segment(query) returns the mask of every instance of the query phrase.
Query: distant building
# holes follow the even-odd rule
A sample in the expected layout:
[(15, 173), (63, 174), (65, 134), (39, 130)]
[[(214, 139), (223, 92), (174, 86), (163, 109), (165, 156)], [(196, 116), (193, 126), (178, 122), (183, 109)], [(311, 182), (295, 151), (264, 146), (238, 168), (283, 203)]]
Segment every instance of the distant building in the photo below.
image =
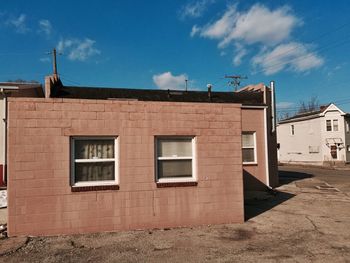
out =
[(280, 121), (277, 127), (277, 138), (279, 145), (278, 158), (280, 163), (297, 163), (323, 165), (335, 165), (350, 162), (350, 114), (343, 111), (334, 104), (330, 104), (326, 106), (321, 107), (319, 111), (315, 111), (299, 114), (290, 118)]

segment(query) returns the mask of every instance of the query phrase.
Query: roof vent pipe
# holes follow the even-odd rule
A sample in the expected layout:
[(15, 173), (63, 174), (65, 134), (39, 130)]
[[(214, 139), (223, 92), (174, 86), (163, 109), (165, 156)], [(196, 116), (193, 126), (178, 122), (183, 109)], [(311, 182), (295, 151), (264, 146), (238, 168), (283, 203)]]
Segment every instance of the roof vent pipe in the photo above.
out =
[(211, 94), (212, 84), (207, 84), (208, 92), (208, 98), (211, 99)]
[(275, 82), (273, 81), (270, 82), (271, 96), (271, 110), (272, 128), (272, 129), (273, 134), (276, 130), (276, 109), (275, 92)]

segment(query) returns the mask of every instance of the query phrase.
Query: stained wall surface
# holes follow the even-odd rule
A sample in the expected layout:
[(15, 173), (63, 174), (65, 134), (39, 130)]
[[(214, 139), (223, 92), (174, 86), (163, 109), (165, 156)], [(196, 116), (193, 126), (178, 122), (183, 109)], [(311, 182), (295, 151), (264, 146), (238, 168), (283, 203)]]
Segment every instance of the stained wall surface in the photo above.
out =
[[(154, 102), (62, 99), (24, 98), (9, 98), (8, 109), (8, 232), (9, 236), (28, 235), (47, 235), (111, 231), (145, 228), (155, 228), (236, 222), (244, 222), (241, 141), (241, 109), (239, 104)], [(110, 190), (73, 192), (70, 183), (70, 137), (87, 135), (92, 136), (113, 136), (119, 139), (119, 190)], [(155, 178), (155, 135), (187, 135), (196, 137), (196, 155), (197, 185), (158, 188)]]

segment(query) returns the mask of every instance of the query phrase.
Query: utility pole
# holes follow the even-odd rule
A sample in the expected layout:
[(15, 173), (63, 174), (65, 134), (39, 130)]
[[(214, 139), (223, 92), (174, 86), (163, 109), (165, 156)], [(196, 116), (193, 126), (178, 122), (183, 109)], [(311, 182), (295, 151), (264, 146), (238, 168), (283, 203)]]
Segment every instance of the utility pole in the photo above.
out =
[(225, 75), (225, 78), (233, 79), (227, 84), (234, 86), (234, 91), (237, 91), (237, 89), (240, 85), (242, 79), (247, 79), (247, 77), (246, 76), (236, 75)]
[[(56, 48), (53, 48), (52, 52), (50, 52), (46, 53), (50, 55), (51, 53), (52, 55), (53, 71), (53, 73), (56, 77), (58, 75), (57, 68), (57, 53)], [(58, 54), (60, 54), (59, 52)]]
[(185, 90), (187, 93), (188, 89), (188, 81), (189, 80), (185, 79)]
[(56, 52), (56, 48), (54, 48), (52, 53), (53, 55), (53, 74), (56, 75), (57, 75), (57, 61)]

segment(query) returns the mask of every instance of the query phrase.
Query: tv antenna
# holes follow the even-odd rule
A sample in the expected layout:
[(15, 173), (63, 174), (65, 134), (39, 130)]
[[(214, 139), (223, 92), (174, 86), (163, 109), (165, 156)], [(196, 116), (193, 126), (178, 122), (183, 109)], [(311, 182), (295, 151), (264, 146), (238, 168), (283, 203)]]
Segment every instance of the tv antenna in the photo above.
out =
[(238, 91), (237, 90), (241, 83), (241, 80), (246, 79), (247, 79), (247, 76), (235, 75), (225, 75), (225, 78), (231, 79), (233, 79), (228, 82), (229, 85), (234, 86), (234, 91)]

